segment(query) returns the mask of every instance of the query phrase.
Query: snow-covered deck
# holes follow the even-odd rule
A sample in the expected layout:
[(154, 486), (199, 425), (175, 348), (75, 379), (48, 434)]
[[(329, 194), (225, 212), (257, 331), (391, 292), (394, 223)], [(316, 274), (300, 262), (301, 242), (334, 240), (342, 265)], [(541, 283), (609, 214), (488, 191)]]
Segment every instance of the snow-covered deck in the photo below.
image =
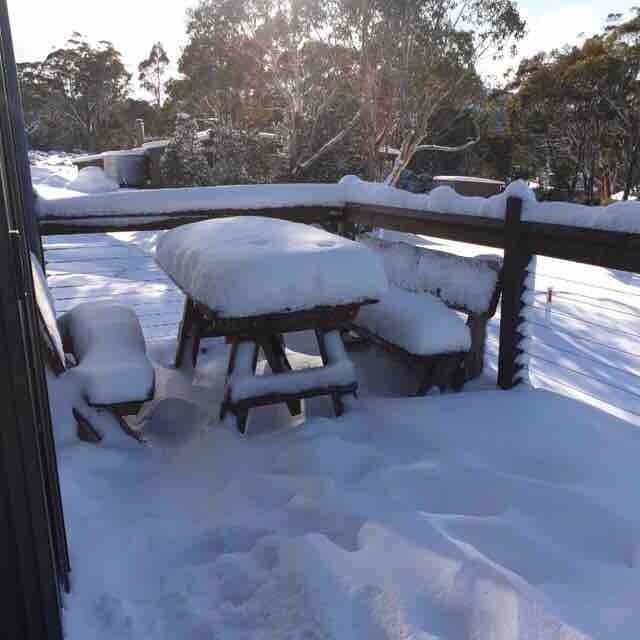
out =
[[(145, 429), (151, 446), (142, 448), (112, 425), (102, 425), (106, 440), (98, 447), (77, 442), (68, 407), (73, 391), (73, 375), (50, 382), (73, 574), (64, 616), (69, 640), (209, 638), (421, 639), (438, 638), (521, 640), (567, 640), (633, 637), (640, 623), (639, 594), (640, 523), (636, 495), (640, 474), (640, 439), (633, 427), (583, 403), (544, 392), (479, 390), (422, 398), (383, 398), (406, 393), (410, 386), (403, 368), (373, 350), (354, 354), (363, 395), (341, 419), (329, 418), (329, 402), (322, 398), (306, 402), (305, 427), (297, 429), (284, 408), (270, 407), (253, 412), (249, 439), (215, 419), (222, 392), (226, 346), (212, 339), (193, 376), (170, 369), (174, 341), (154, 341), (149, 348), (157, 366), (159, 398)], [(309, 336), (300, 335), (290, 344), (294, 365), (317, 363)]]
[[(157, 373), (156, 399), (145, 428), (151, 447), (142, 447), (122, 434), (106, 414), (101, 417), (105, 441), (98, 447), (77, 442), (71, 410), (76, 390), (73, 372), (49, 381), (73, 571), (65, 618), (69, 638), (249, 638), (430, 638), (563, 639), (632, 637), (640, 622), (637, 606), (640, 522), (634, 494), (640, 478), (636, 379), (640, 358), (634, 349), (640, 329), (640, 299), (637, 276), (549, 260), (538, 260), (537, 294), (531, 304), (532, 382), (601, 406), (625, 418), (624, 422), (587, 404), (541, 391), (495, 391), (498, 317), (491, 322), (485, 376), (467, 386), (462, 394), (408, 398), (416, 382), (403, 365), (374, 348), (351, 351), (362, 395), (342, 418), (334, 419), (327, 398), (306, 401), (304, 417), (292, 420), (283, 405), (255, 410), (246, 439), (218, 420), (228, 349), (222, 340), (207, 340), (195, 373), (171, 369), (183, 298), (154, 262), (155, 231), (44, 238), (48, 273), (59, 312), (86, 300), (109, 299), (132, 304), (139, 315)], [(293, 367), (319, 365), (314, 336), (298, 333), (288, 344)], [(416, 237), (412, 241), (468, 255), (486, 254), (486, 248)], [(543, 316), (547, 285), (557, 287), (550, 323)]]
[[(139, 315), (156, 370), (156, 400), (149, 408), (146, 432), (151, 446), (139, 447), (102, 414), (104, 441), (97, 447), (78, 442), (70, 407), (79, 401), (74, 369), (49, 383), (71, 557), (73, 588), (65, 603), (65, 627), (70, 640), (209, 638), (252, 639), (278, 638), (424, 640), (433, 638), (575, 640), (588, 637), (610, 639), (634, 637), (640, 624), (640, 519), (636, 495), (640, 478), (639, 393), (640, 281), (637, 275), (539, 258), (535, 294), (527, 303), (531, 382), (558, 391), (565, 396), (522, 388), (507, 392), (495, 390), (498, 316), (491, 322), (485, 376), (467, 386), (462, 394), (408, 398), (416, 383), (405, 367), (374, 348), (352, 351), (361, 394), (341, 419), (334, 419), (326, 397), (306, 401), (304, 417), (291, 419), (283, 406), (255, 410), (246, 439), (218, 419), (228, 348), (221, 339), (206, 340), (195, 372), (177, 371), (171, 367), (183, 298), (154, 263), (155, 231), (45, 238), (47, 269), (59, 313), (86, 300), (108, 299), (131, 304)], [(314, 336), (296, 333), (288, 344), (293, 367), (319, 365)], [(415, 236), (413, 242), (469, 255), (487, 254), (486, 248)], [(544, 299), (549, 285), (555, 287), (553, 311), (546, 319)]]
[(119, 233), (44, 237), (43, 242), (49, 287), (53, 294), (58, 314), (67, 311), (82, 302), (104, 300), (130, 305), (134, 308), (140, 320), (147, 341), (175, 337), (180, 319), (184, 296), (152, 259), (158, 232), (123, 232)]

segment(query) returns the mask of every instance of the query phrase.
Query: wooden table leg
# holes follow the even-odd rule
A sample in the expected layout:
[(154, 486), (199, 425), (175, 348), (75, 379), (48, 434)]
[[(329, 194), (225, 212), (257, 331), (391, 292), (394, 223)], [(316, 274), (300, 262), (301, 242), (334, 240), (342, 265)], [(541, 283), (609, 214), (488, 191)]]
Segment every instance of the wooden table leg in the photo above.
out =
[(194, 303), (190, 298), (186, 298), (178, 337), (175, 361), (175, 366), (178, 370), (182, 365), (185, 355), (190, 352), (192, 365), (195, 369), (200, 343), (200, 338), (198, 324), (198, 314)]
[[(265, 338), (260, 344), (270, 367), (274, 374), (285, 373), (292, 370), (291, 365), (287, 359), (282, 335), (274, 334)], [(301, 400), (289, 400), (286, 402), (291, 416), (296, 416), (301, 414), (302, 410)]]
[[(318, 328), (315, 331), (321, 358), (324, 366), (330, 365), (330, 360), (327, 348), (325, 336), (326, 332), (322, 329)], [(344, 404), (341, 396), (337, 391), (331, 394), (334, 411), (337, 418), (344, 414)]]

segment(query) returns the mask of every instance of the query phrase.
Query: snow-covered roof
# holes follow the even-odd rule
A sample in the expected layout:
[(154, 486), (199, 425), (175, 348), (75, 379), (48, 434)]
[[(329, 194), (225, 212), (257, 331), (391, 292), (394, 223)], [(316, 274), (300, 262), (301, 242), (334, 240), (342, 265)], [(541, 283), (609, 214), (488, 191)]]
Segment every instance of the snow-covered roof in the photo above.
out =
[(506, 185), (503, 181), (478, 177), (468, 176), (436, 176), (432, 179), (435, 181), (465, 182), (480, 183), (491, 184)]
[(145, 148), (132, 148), (134, 149), (116, 150), (104, 151), (101, 155), (103, 158), (117, 156), (142, 156), (146, 155)]
[(162, 139), (160, 140), (155, 140), (146, 142), (141, 146), (145, 149), (152, 149), (166, 147), (169, 143), (171, 139)]
[(103, 159), (101, 152), (97, 154), (89, 154), (76, 156), (71, 159), (71, 162), (74, 164), (82, 163), (99, 161)]

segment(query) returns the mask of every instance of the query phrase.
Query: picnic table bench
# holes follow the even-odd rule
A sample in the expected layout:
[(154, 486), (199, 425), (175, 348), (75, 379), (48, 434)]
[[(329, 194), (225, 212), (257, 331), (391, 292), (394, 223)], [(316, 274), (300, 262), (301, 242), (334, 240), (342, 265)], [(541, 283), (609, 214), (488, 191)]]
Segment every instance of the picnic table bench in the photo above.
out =
[[(207, 337), (225, 337), (230, 346), (224, 398), (221, 407), (221, 420), (228, 413), (234, 414), (239, 432), (245, 433), (250, 408), (285, 401), (292, 416), (301, 413), (301, 399), (323, 395), (331, 396), (336, 416), (343, 412), (342, 396), (357, 393), (357, 382), (353, 365), (344, 348), (339, 328), (355, 318), (361, 306), (376, 302), (387, 290), (387, 280), (381, 261), (365, 246), (310, 226), (269, 218), (242, 216), (184, 225), (164, 235), (157, 247), (156, 260), (186, 296), (175, 360), (176, 367), (196, 364), (201, 339)], [(284, 334), (305, 330), (314, 330), (323, 366), (293, 370), (286, 353)], [(259, 349), (263, 351), (273, 375), (256, 376)]]
[(107, 302), (89, 302), (80, 304), (56, 319), (53, 300), (44, 271), (36, 256), (31, 253), (31, 266), (40, 333), (46, 362), (53, 374), (59, 377), (73, 367), (82, 384), (85, 407), (75, 405), (71, 409), (77, 424), (79, 438), (97, 443), (103, 436), (88, 414), (90, 408), (104, 409), (114, 416), (123, 430), (138, 441), (143, 441), (142, 431), (131, 426), (126, 420), (126, 416), (136, 415), (144, 404), (152, 399), (155, 386), (155, 369), (146, 354), (146, 346), (138, 318), (133, 310), (123, 305)]
[(482, 374), (488, 322), (496, 312), (501, 290), (501, 261), (500, 256), (464, 257), (403, 242), (383, 239), (364, 233), (359, 239), (382, 258), (390, 286), (388, 291), (376, 305), (362, 309), (349, 326), (362, 337), (379, 345), (403, 360), (418, 372), (419, 380), (417, 395), (424, 395), (435, 385), (442, 391), (448, 388), (460, 391), (464, 383)]

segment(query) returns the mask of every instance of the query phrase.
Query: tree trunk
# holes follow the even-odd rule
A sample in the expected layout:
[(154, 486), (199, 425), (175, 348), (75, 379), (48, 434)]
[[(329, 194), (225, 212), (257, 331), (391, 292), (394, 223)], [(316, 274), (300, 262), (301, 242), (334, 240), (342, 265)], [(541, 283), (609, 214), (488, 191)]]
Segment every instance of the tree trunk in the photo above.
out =
[(623, 197), (623, 201), (627, 201), (630, 194), (633, 183), (633, 177), (638, 154), (638, 145), (634, 145), (631, 151), (626, 174), (625, 181), (625, 185)]

